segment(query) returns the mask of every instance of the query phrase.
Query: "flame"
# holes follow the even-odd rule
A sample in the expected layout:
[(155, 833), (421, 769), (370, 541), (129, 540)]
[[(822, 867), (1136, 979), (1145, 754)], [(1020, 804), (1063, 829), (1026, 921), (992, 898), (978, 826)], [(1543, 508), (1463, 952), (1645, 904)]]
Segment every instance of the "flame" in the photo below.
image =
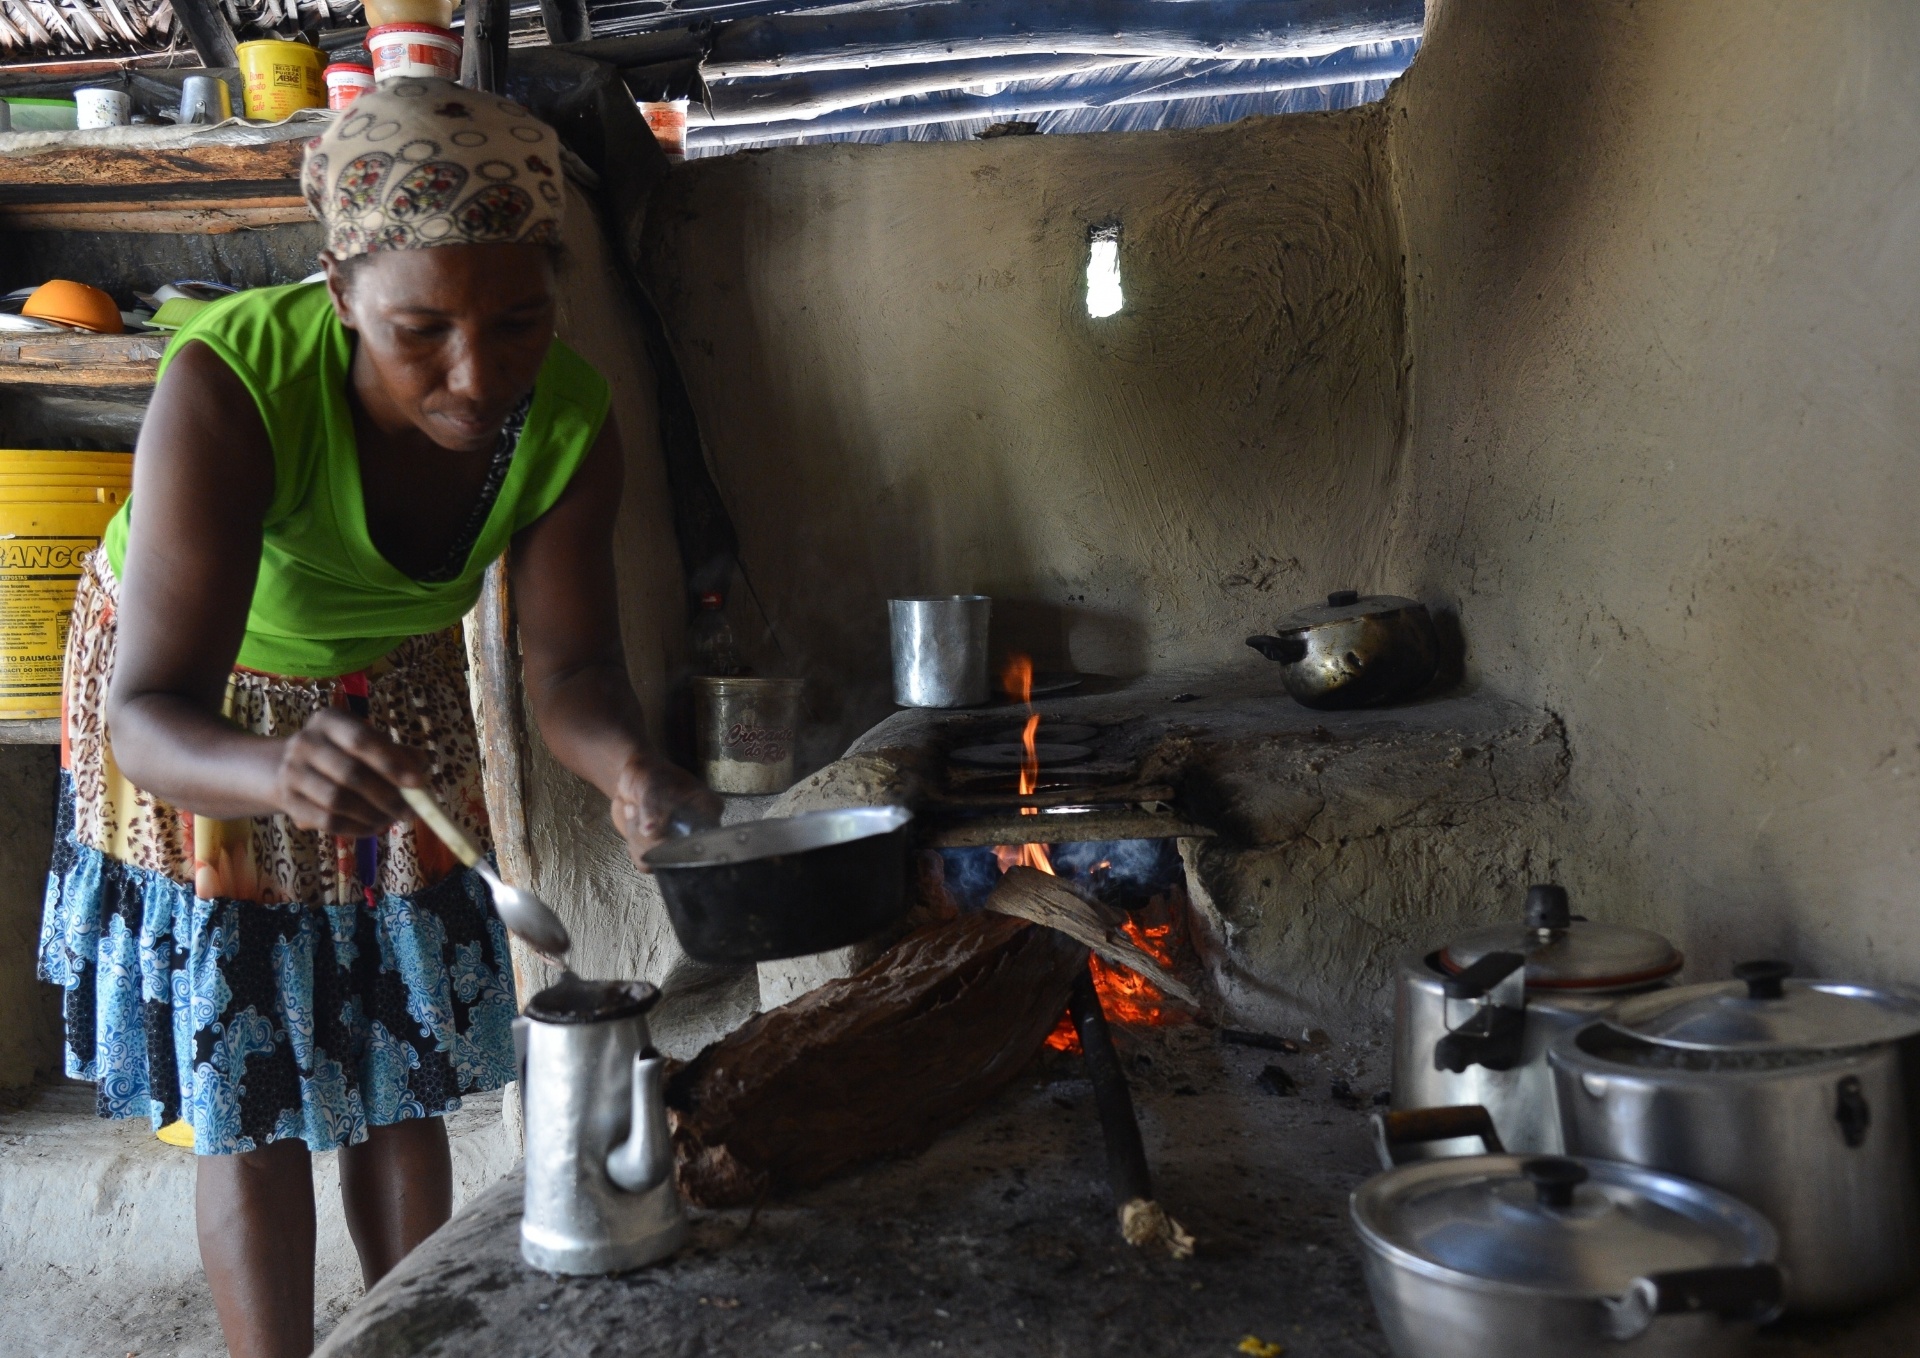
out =
[[(1042, 717), (1031, 708), (1032, 662), (1026, 654), (1014, 654), (1001, 675), (1006, 690), (1026, 703), (1029, 713), (1022, 732), (1024, 754), (1017, 784), (1018, 793), (1025, 798), (1037, 789), (1039, 774), (1039, 759), (1037, 751), (1037, 732)], [(1005, 845), (995, 846), (996, 859), (1003, 874), (1016, 864), (1031, 867), (1048, 875), (1057, 875), (1044, 844), (1030, 843), (1019, 846)], [(1020, 815), (1039, 815), (1038, 807), (1021, 806)]]
[(1031, 708), (1031, 696), (1033, 669), (1031, 658), (1025, 654), (1016, 653), (1011, 656), (1003, 669), (1001, 677), (1003, 690)]

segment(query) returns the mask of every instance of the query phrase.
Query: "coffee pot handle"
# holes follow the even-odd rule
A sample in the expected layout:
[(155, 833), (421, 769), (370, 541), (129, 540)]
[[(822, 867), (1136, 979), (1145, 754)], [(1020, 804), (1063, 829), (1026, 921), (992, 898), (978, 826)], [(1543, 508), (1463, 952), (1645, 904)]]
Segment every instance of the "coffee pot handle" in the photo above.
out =
[(611, 1182), (625, 1191), (637, 1193), (650, 1191), (668, 1180), (674, 1166), (664, 1100), (664, 1058), (636, 1056), (633, 1067), (631, 1129), (628, 1139), (610, 1151), (606, 1167)]

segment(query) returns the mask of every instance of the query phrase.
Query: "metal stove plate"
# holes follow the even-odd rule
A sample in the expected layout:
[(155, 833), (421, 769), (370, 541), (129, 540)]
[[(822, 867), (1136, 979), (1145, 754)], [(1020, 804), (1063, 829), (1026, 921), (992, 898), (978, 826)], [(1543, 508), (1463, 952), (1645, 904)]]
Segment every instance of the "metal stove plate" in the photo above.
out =
[[(979, 767), (1019, 769), (1028, 757), (1025, 746), (1019, 743), (1000, 743), (965, 747), (952, 751), (949, 757), (953, 762)], [(1038, 742), (1035, 751), (1042, 768), (1073, 764), (1089, 757), (1092, 752), (1087, 746)]]

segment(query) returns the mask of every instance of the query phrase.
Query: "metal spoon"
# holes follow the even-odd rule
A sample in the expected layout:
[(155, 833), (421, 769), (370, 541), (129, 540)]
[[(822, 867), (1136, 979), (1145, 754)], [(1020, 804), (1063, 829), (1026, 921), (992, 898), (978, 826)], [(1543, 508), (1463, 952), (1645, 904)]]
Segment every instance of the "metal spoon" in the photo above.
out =
[(570, 934), (561, 919), (532, 892), (504, 882), (489, 864), (476, 843), (447, 814), (428, 790), (416, 788), (401, 788), (402, 794), (409, 806), (464, 864), (478, 873), (489, 886), (495, 908), (504, 926), (538, 951), (563, 964), (570, 947)]

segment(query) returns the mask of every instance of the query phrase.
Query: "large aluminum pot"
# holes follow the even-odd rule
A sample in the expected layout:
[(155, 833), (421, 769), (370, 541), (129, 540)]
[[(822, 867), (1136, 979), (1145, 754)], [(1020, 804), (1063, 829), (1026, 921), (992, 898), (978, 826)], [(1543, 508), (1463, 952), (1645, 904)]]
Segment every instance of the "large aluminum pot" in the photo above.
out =
[(1390, 1347), (1397, 1358), (1584, 1358), (1721, 1357), (1743, 1351), (1756, 1325), (1778, 1312), (1781, 1285), (1774, 1230), (1759, 1213), (1725, 1194), (1657, 1171), (1593, 1160), (1485, 1155), (1422, 1161), (1394, 1168), (1367, 1181), (1350, 1199), (1350, 1217), (1361, 1242), (1365, 1280)]
[(1785, 963), (1755, 961), (1736, 968), (1736, 981), (1674, 989), (1624, 1002), (1608, 1018), (1560, 1038), (1549, 1053), (1569, 1148), (1576, 1153), (1632, 1162), (1712, 1184), (1760, 1208), (1779, 1229), (1789, 1308), (1806, 1313), (1844, 1310), (1895, 1292), (1920, 1278), (1920, 1192), (1915, 1163), (1915, 1098), (1920, 1089), (1920, 1001), (1894, 991), (1828, 981), (1787, 981)]
[[(1536, 885), (1528, 891), (1523, 921), (1471, 931), (1432, 953), (1404, 960), (1397, 973), (1391, 1103), (1397, 1110), (1480, 1104), (1489, 1110), (1507, 1150), (1556, 1155), (1565, 1149), (1547, 1050), (1558, 1037), (1599, 1017), (1626, 996), (1668, 985), (1683, 963), (1682, 955), (1663, 936), (1636, 928), (1573, 918), (1566, 890), (1556, 885)], [(1431, 1147), (1431, 1154), (1462, 1154), (1470, 1148), (1451, 1144)]]

